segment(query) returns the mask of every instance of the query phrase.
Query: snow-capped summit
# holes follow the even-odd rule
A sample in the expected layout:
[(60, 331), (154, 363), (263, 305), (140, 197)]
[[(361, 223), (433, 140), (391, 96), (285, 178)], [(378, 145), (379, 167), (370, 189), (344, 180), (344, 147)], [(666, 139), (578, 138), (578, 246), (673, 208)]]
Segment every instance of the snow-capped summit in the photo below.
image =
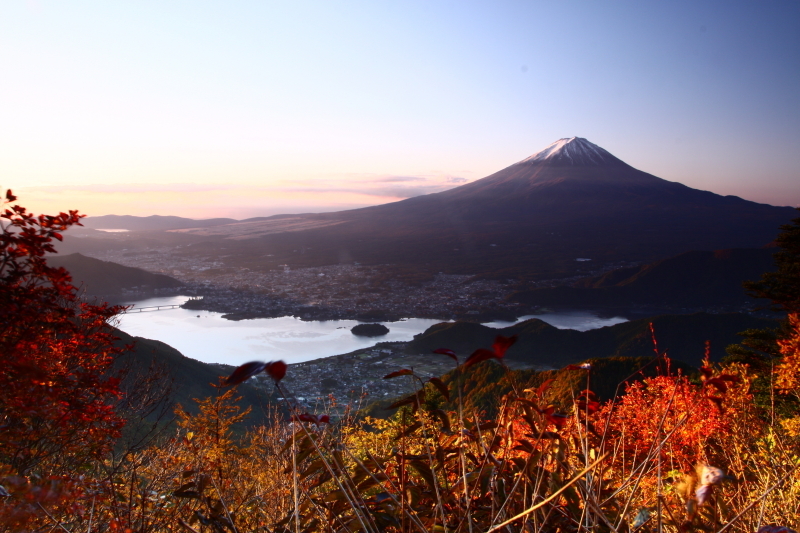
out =
[(520, 163), (547, 162), (557, 164), (579, 166), (592, 166), (618, 163), (622, 162), (607, 151), (584, 138), (574, 137), (560, 139), (539, 152), (521, 161)]

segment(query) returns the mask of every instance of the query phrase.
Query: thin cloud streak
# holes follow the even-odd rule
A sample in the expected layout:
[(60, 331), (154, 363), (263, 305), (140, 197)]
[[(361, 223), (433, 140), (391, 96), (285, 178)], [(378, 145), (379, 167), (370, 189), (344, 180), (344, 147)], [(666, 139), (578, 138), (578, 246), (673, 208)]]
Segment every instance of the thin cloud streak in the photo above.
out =
[[(469, 181), (465, 178), (449, 176), (444, 178), (437, 178), (406, 176), (386, 176), (374, 178), (364, 178), (343, 182), (339, 180), (294, 180), (289, 184), (279, 181), (271, 185), (230, 184), (154, 183), (81, 184), (70, 184), (46, 186), (23, 187), (20, 191), (30, 195), (46, 195), (70, 192), (86, 192), (98, 194), (157, 193), (175, 192), (180, 193), (204, 193), (230, 191), (244, 192), (305, 194), (316, 195), (334, 193), (399, 198), (408, 198), (447, 190)], [(397, 184), (392, 186), (383, 186), (383, 184)]]
[(240, 219), (249, 217), (310, 212), (327, 212), (378, 205), (447, 190), (466, 182), (466, 178), (451, 176), (361, 176), (294, 180), (278, 180), (267, 184), (144, 183), (84, 184), (22, 187), (17, 191), (31, 208), (43, 212), (57, 212), (77, 207), (83, 212), (93, 216), (108, 214), (129, 214), (143, 216), (156, 214), (203, 218), (222, 216)]

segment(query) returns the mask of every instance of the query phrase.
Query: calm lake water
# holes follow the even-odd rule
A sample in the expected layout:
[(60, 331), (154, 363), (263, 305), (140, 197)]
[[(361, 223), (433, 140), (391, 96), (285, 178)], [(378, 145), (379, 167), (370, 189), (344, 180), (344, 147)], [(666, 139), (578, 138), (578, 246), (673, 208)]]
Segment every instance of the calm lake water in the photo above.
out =
[[(131, 335), (162, 341), (178, 350), (185, 356), (205, 362), (218, 362), (235, 365), (254, 360), (283, 360), (291, 364), (349, 352), (371, 346), (378, 342), (407, 341), (441, 320), (411, 318), (395, 322), (384, 322), (390, 331), (387, 335), (376, 338), (357, 337), (349, 330), (360, 322), (352, 320), (316, 321), (305, 322), (292, 317), (232, 321), (223, 319), (221, 313), (188, 310), (179, 308), (152, 312), (129, 312), (121, 317), (119, 328)], [(585, 330), (611, 325), (627, 320), (621, 317), (602, 319), (590, 312), (573, 311), (566, 313), (556, 313), (526, 316), (519, 319), (539, 318), (559, 328)], [(188, 298), (184, 296), (149, 298), (132, 303), (136, 308), (163, 305), (183, 304)], [(514, 323), (508, 322), (487, 323), (490, 327), (505, 327)]]

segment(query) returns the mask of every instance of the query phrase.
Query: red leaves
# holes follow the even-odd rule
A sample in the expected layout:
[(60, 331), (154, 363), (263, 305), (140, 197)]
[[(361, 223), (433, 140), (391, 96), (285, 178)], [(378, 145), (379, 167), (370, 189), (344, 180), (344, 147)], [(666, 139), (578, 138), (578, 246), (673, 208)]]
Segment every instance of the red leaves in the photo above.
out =
[(395, 371), (390, 373), (383, 377), (383, 379), (390, 379), (401, 376), (408, 375), (413, 375), (413, 371), (409, 369), (400, 369), (402, 370)]
[(278, 361), (266, 363), (259, 361), (253, 361), (244, 364), (236, 368), (232, 374), (224, 381), (225, 385), (230, 386), (237, 385), (262, 372), (265, 372), (273, 378), (277, 384), (285, 376), (287, 369), (287, 364), (282, 361)]
[(457, 364), (459, 364), (458, 358), (454, 351), (449, 349), (444, 348), (440, 348), (435, 350), (432, 353), (445, 355), (452, 358), (456, 363)]
[(576, 405), (581, 412), (595, 413), (601, 408), (600, 402), (595, 400), (596, 396), (593, 391), (586, 389), (578, 396), (578, 400), (576, 401)]
[(727, 383), (740, 383), (742, 379), (738, 376), (729, 374), (723, 374), (711, 378), (703, 379), (705, 385), (709, 385), (714, 386), (718, 390), (723, 393), (727, 392), (728, 388)]
[[(547, 422), (554, 425), (560, 429), (566, 424), (569, 418), (568, 415), (561, 414), (555, 412), (555, 407), (551, 405), (548, 406), (543, 409), (540, 409), (535, 401), (525, 398), (520, 398), (518, 397), (513, 400), (537, 411), (541, 415), (542, 415)], [(533, 419), (530, 419), (529, 423), (533, 427), (535, 426)]]
[(266, 365), (265, 372), (277, 383), (282, 380), (286, 373), (288, 367), (286, 363), (280, 360), (279, 361), (271, 362)]
[(558, 413), (554, 413), (549, 415), (545, 415), (547, 420), (558, 428), (562, 428), (567, 422), (569, 417), (566, 415)]
[(304, 413), (299, 415), (293, 415), (291, 418), (292, 421), (301, 422), (307, 422), (312, 423), (318, 426), (321, 424), (330, 424), (330, 419), (329, 415), (313, 415), (308, 413)]
[[(721, 374), (717, 376), (713, 376), (714, 371), (707, 359), (704, 365), (700, 367), (701, 377), (706, 397), (709, 401), (713, 402), (717, 407), (721, 409), (724, 395), (729, 390), (729, 384), (742, 383), (741, 377), (733, 374)], [(710, 386), (715, 388), (720, 395), (715, 394), (708, 387)]]
[(515, 335), (511, 337), (506, 337), (498, 335), (493, 343), (492, 348), (494, 352), (498, 358), (503, 358), (507, 350), (516, 342), (518, 337)]
[(14, 468), (35, 472), (42, 457), (59, 456), (59, 468), (65, 469), (108, 451), (124, 422), (114, 411), (114, 405), (121, 394), (112, 364), (127, 348), (118, 345), (108, 322), (123, 309), (105, 304), (95, 305), (81, 301), (69, 275), (64, 269), (48, 266), (45, 255), (56, 251), (52, 243), (61, 240), (61, 233), (79, 222), (81, 215), (74, 211), (53, 216), (33, 215), (20, 205), (9, 205), (18, 198), (8, 189), (5, 194), (0, 227), (0, 369), (0, 410), (7, 418), (0, 435), (0, 449), (6, 457), (14, 457)]
[(496, 354), (494, 352), (487, 349), (478, 349), (469, 356), (465, 362), (464, 365), (465, 368), (486, 360), (491, 359), (496, 357)]
[(568, 416), (563, 414), (555, 413), (555, 409), (553, 406), (549, 406), (543, 410), (539, 410), (540, 414), (542, 414), (548, 422), (554, 425), (559, 429), (563, 427), (567, 422), (569, 418)]
[(266, 365), (264, 362), (258, 361), (252, 361), (244, 364), (235, 369), (233, 373), (225, 380), (225, 385), (236, 385), (243, 382), (261, 372), (265, 369)]
[(587, 399), (585, 400), (578, 400), (576, 403), (578, 409), (582, 412), (594, 413), (600, 410), (601, 404), (597, 401)]
[(578, 365), (570, 364), (565, 367), (565, 370), (590, 370), (591, 368), (591, 364), (589, 363), (584, 363), (580, 365)]
[(498, 335), (495, 340), (492, 346), (492, 350), (483, 349), (479, 349), (472, 353), (467, 359), (464, 364), (465, 368), (486, 360), (494, 358), (501, 359), (503, 358), (506, 352), (517, 340), (517, 336), (507, 337)]

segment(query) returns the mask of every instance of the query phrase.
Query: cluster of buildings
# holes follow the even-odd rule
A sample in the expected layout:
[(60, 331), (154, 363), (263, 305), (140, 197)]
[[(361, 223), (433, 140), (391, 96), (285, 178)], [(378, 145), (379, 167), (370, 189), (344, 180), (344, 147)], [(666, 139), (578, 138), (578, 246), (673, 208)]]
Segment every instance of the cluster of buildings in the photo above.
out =
[(230, 319), (264, 318), (286, 316), (297, 316), (306, 320), (358, 319), (368, 321), (386, 321), (409, 317), (442, 319), (511, 320), (524, 313), (508, 296), (516, 290), (568, 283), (565, 279), (521, 283), (513, 280), (490, 280), (468, 275), (438, 274), (424, 282), (410, 283), (388, 276), (380, 266), (347, 264), (295, 269), (286, 264), (275, 270), (260, 270), (225, 265), (220, 258), (200, 258), (182, 253), (180, 247), (160, 247), (151, 249), (123, 250), (108, 250), (91, 254), (97, 258), (172, 276), (187, 285), (181, 292), (203, 297), (190, 303), (191, 308), (226, 313)]
[[(295, 406), (302, 411), (315, 412), (327, 412), (341, 417), (348, 409), (356, 409), (377, 401), (394, 399), (411, 394), (420, 387), (420, 382), (409, 376), (403, 376), (392, 379), (382, 379), (388, 374), (402, 368), (412, 368), (424, 380), (431, 377), (440, 376), (452, 369), (452, 362), (449, 358), (433, 354), (408, 354), (407, 343), (381, 343), (374, 347), (347, 354), (328, 357), (301, 363), (291, 364), (282, 384), (282, 389), (291, 396), (276, 398)], [(273, 389), (272, 379), (264, 373), (252, 378), (253, 383), (269, 391)]]
[(172, 276), (186, 284), (189, 293), (203, 296), (202, 301), (193, 303), (197, 308), (229, 314), (231, 319), (294, 315), (311, 320), (322, 320), (362, 318), (369, 320), (386, 320), (410, 317), (446, 319), (474, 315), (490, 315), (497, 318), (514, 315), (518, 304), (506, 300), (506, 296), (513, 290), (514, 282), (479, 279), (466, 275), (436, 274), (431, 281), (411, 285), (400, 280), (385, 279), (380, 267), (354, 264), (295, 269), (287, 265), (277, 270), (262, 271), (226, 266), (217, 260), (191, 258), (181, 255), (171, 248), (134, 251), (112, 250), (95, 253), (93, 257)]

